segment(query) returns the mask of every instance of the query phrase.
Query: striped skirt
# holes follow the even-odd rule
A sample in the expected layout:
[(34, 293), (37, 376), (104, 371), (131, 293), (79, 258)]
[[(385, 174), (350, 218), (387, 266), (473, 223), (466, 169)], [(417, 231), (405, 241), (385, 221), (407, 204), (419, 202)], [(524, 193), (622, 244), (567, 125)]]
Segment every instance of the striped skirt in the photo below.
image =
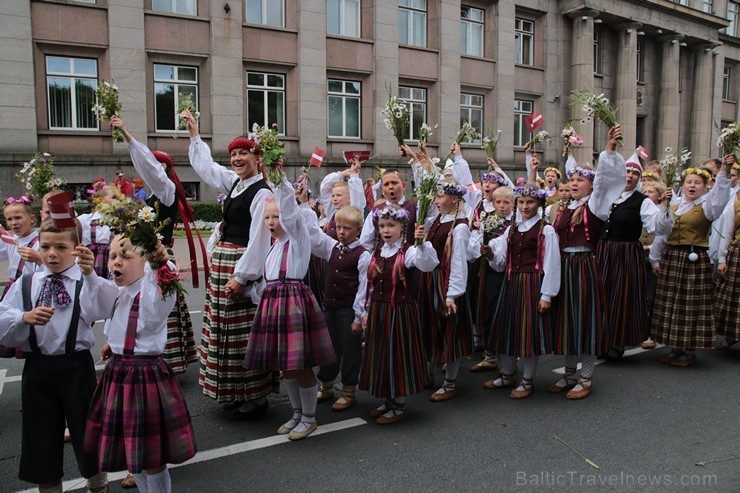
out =
[(97, 453), (99, 470), (110, 472), (124, 470), (134, 473), (140, 473), (144, 470), (157, 468), (166, 464), (179, 464), (193, 457), (196, 452), (195, 437), (187, 406), (176, 378), (166, 362), (158, 356), (139, 356), (128, 359), (115, 354), (106, 367), (93, 396), (86, 426), (84, 448), (88, 453)]
[(553, 336), (553, 353), (559, 355), (579, 355), (584, 354), (600, 356), (606, 353), (611, 347), (611, 337), (607, 331), (606, 297), (594, 254), (590, 252), (568, 253), (563, 251), (561, 266), (561, 287), (558, 295), (553, 302), (552, 310)]
[(177, 375), (186, 371), (189, 364), (193, 362), (198, 361), (198, 357), (195, 346), (193, 327), (187, 303), (183, 294), (179, 294), (174, 307), (167, 320), (167, 334), (166, 345), (162, 357)]
[(93, 243), (87, 246), (92, 252), (94, 256), (94, 270), (98, 276), (104, 279), (109, 279), (110, 276), (108, 266), (110, 251), (110, 245), (106, 243)]
[(602, 241), (597, 244), (597, 260), (607, 300), (607, 332), (611, 334), (611, 347), (639, 346), (650, 334), (647, 303), (647, 266), (641, 242)]
[(371, 301), (368, 310), (368, 318), (365, 350), (359, 384), (359, 388), (368, 392), (375, 397), (389, 399), (408, 396), (423, 391), (426, 384), (426, 363), (422, 348), (421, 333), (419, 323), (419, 312), (416, 303), (397, 303), (392, 306), (389, 302)]
[(687, 259), (691, 251), (691, 246), (667, 246), (662, 253), (651, 330), (653, 339), (670, 347), (682, 349), (714, 349), (716, 339), (714, 329), (712, 267), (706, 249), (693, 247), (699, 258), (695, 263)]
[(244, 368), (275, 371), (285, 371), (309, 369), (334, 363), (336, 359), (323, 313), (310, 289), (300, 280), (275, 280), (267, 283), (255, 315), (244, 361)]
[(740, 310), (738, 309), (740, 297), (740, 243), (734, 243), (729, 246), (727, 257), (728, 271), (720, 283), (716, 291), (715, 308), (715, 314), (717, 333), (723, 336), (729, 340), (740, 340)]
[(493, 314), (500, 295), (505, 273), (500, 273), (493, 270), (485, 259), (479, 257), (475, 262), (469, 263), (468, 286), (467, 292), (470, 302), (471, 316), (474, 324), (480, 327), (484, 327), (487, 332), (490, 328)]
[(235, 401), (259, 399), (279, 390), (278, 374), (261, 371), (249, 371), (244, 369), (243, 364), (253, 320), (256, 308), (249, 298), (229, 299), (225, 297), (225, 285), (233, 276), (234, 268), (246, 248), (239, 245), (221, 242), (213, 250), (209, 287), (206, 291), (201, 346), (199, 382), (205, 395), (214, 399), (221, 403)]
[(504, 282), (501, 294), (496, 307), (491, 330), (491, 336), (488, 342), (488, 351), (525, 358), (547, 354), (552, 351), (551, 334), (552, 328), (550, 310), (544, 314), (538, 313), (542, 275), (538, 273), (513, 273), (510, 279)]
[(419, 294), (419, 307), (421, 326), (425, 332), (423, 337), (427, 360), (437, 364), (453, 362), (460, 358), (472, 354), (474, 350), (472, 321), (467, 294), (464, 294), (456, 299), (457, 314), (447, 314), (446, 297), (442, 292), (441, 269), (436, 269), (431, 272), (425, 272), (421, 274)]

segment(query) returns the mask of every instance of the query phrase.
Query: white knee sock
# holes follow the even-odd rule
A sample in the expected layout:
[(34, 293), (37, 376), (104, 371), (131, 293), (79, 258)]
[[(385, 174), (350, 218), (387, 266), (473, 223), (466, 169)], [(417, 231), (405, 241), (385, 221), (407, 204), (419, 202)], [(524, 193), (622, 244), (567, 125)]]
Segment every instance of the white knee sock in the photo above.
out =
[(462, 361), (461, 359), (458, 359), (453, 362), (447, 362), (447, 370), (445, 376), (445, 380), (452, 382), (456, 380)]
[(156, 474), (146, 474), (147, 481), (148, 493), (171, 493), (171, 478), (168, 469), (165, 468), (164, 470)]
[(555, 385), (564, 388), (569, 385), (569, 381), (572, 382), (575, 380), (575, 374), (579, 358), (578, 356), (572, 355), (567, 355), (565, 358), (565, 370), (564, 377), (557, 381)]
[(133, 473), (132, 475), (135, 481), (137, 487), (140, 493), (149, 493), (148, 484), (147, 480), (146, 473), (142, 472), (143, 473)]
[(294, 431), (301, 432), (306, 431), (316, 422), (315, 413), (317, 402), (318, 385), (314, 384), (313, 386), (305, 388), (303, 387), (299, 387), (302, 414), (300, 422), (296, 427)]
[(302, 407), (301, 402), (300, 389), (297, 378), (288, 379), (284, 377), (283, 381), (284, 387), (289, 398), (289, 401), (293, 410), (292, 418), (283, 425), (290, 429), (294, 428), (301, 421), (301, 413)]
[[(593, 375), (596, 359), (594, 355), (583, 354), (581, 361), (582, 363), (581, 376), (590, 379)], [(579, 383), (574, 388), (575, 391), (579, 391), (586, 387), (591, 387), (591, 381), (589, 380), (587, 381), (579, 379)]]
[(527, 358), (522, 358), (524, 365), (523, 377), (528, 379), (532, 379), (535, 373), (538, 360), (538, 356), (534, 356)]

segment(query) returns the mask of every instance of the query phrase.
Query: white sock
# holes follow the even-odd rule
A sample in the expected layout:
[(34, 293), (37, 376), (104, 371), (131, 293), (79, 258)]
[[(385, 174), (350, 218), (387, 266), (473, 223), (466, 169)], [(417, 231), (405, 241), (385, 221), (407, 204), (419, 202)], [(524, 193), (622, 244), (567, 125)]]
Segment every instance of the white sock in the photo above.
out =
[(43, 488), (39, 486), (39, 489), (38, 487), (40, 493), (63, 493), (62, 482), (60, 481), (59, 483), (51, 487), (47, 488)]
[(295, 428), (301, 419), (301, 408), (302, 410), (301, 402), (300, 389), (297, 378), (290, 379), (284, 378), (283, 381), (284, 387), (289, 398), (289, 401), (293, 410), (292, 418), (285, 423), (284, 426), (291, 429)]
[(575, 375), (579, 357), (574, 355), (567, 355), (565, 358), (565, 373), (563, 378), (556, 382), (556, 386), (564, 388), (569, 384), (568, 379), (572, 382), (575, 378)]
[[(581, 361), (582, 365), (581, 374), (582, 377), (588, 378), (592, 377), (594, 370), (596, 359), (594, 355), (583, 354)], [(585, 381), (579, 379), (579, 383), (574, 388), (575, 391), (579, 391), (586, 387), (591, 387), (591, 380)]]
[(309, 429), (316, 422), (315, 413), (317, 402), (318, 385), (314, 384), (313, 386), (305, 388), (300, 386), (299, 388), (302, 413), (300, 423), (293, 429), (297, 432), (303, 432)]
[(490, 363), (496, 363), (496, 355), (493, 353), (486, 350), (485, 352), (484, 350), (484, 361)]
[(132, 474), (138, 489), (140, 493), (149, 493), (148, 485), (146, 475), (143, 471), (142, 473), (136, 473)]
[[(397, 409), (393, 409), (389, 408), (390, 407), (383, 403), (384, 409), (381, 411), (388, 411), (383, 414), (384, 417), (389, 418), (395, 417), (401, 411)], [(393, 404), (394, 403), (399, 407), (404, 407), (407, 399), (406, 397), (399, 397), (392, 399)]]
[(462, 359), (458, 359), (453, 362), (447, 362), (447, 368), (445, 376), (445, 380), (453, 383), (456, 379), (461, 365)]
[(156, 474), (146, 474), (147, 481), (148, 493), (171, 493), (171, 480), (169, 472), (167, 468)]

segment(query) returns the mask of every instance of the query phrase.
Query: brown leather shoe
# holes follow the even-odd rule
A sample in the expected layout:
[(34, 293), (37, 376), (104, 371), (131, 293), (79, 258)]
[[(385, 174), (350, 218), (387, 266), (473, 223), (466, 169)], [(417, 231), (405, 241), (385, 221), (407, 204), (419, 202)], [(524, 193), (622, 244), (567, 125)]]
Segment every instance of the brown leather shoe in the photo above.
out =
[(355, 386), (343, 386), (342, 394), (332, 405), (332, 411), (344, 411), (352, 406), (356, 403), (355, 390)]
[(659, 358), (659, 362), (669, 364), (671, 364), (673, 360), (681, 356), (682, 352), (680, 351), (672, 351), (664, 355)]
[(492, 371), (496, 369), (497, 365), (495, 361), (490, 361), (485, 359), (474, 365), (469, 368), (469, 371), (475, 373), (479, 372)]
[(136, 484), (133, 475), (129, 473), (126, 477), (122, 480), (121, 487), (125, 489), (135, 488)]
[(580, 376), (578, 382), (582, 386), (581, 390), (570, 390), (566, 395), (567, 398), (573, 400), (579, 400), (587, 397), (591, 394), (592, 390), (592, 385), (585, 386), (584, 383), (591, 383), (593, 377), (586, 377)]
[[(457, 395), (458, 391), (455, 385), (454, 381), (450, 381), (445, 379), (445, 381), (441, 389), (431, 395), (429, 400), (433, 402), (443, 402), (453, 398)], [(444, 392), (439, 392), (441, 390)]]
[(522, 378), (519, 387), (523, 387), (523, 390), (518, 390), (518, 388), (513, 389), (510, 395), (510, 398), (515, 399), (522, 399), (528, 397), (532, 394), (534, 390), (533, 383), (533, 379), (529, 378)]
[(557, 385), (557, 382), (548, 386), (547, 391), (551, 393), (560, 393), (570, 390), (578, 384), (577, 379), (575, 376), (575, 368), (572, 369), (566, 368), (563, 378), (567, 384), (561, 387)]
[(656, 347), (656, 343), (653, 339), (648, 339), (641, 344), (641, 348), (644, 349), (648, 350), (653, 349)]
[(696, 354), (689, 354), (685, 353), (680, 356), (670, 361), (671, 366), (686, 367), (691, 366), (697, 362)]
[(382, 425), (387, 425), (395, 423), (406, 418), (408, 415), (407, 411), (405, 410), (405, 406), (399, 406), (395, 405), (396, 407), (391, 408), (388, 410), (392, 410), (392, 416), (386, 417), (387, 412), (376, 419), (376, 423)]
[(322, 382), (319, 389), (317, 393), (317, 402), (320, 403), (334, 398), (335, 393), (333, 388), (334, 382), (333, 381), (329, 382)]
[[(483, 387), (487, 389), (498, 389), (509, 388), (513, 387), (515, 383), (514, 378), (515, 374), (505, 374), (500, 370), (500, 375), (498, 379), (491, 379), (484, 382)], [(495, 381), (501, 379), (503, 385), (496, 385)]]

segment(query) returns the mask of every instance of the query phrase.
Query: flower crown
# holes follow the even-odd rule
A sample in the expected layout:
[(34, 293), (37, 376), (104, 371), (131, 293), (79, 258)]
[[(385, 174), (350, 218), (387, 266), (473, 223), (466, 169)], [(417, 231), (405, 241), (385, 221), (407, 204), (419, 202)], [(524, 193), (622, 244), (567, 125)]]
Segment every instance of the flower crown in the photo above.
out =
[(403, 222), (407, 221), (409, 216), (408, 212), (404, 209), (400, 208), (388, 207), (380, 209), (375, 209), (372, 214), (374, 219), (391, 219), (398, 222)]
[(705, 182), (711, 181), (712, 177), (710, 173), (706, 170), (695, 167), (691, 167), (686, 169), (682, 172), (682, 178), (686, 178), (688, 175), (693, 174), (699, 176), (703, 178)]
[(656, 173), (654, 172), (646, 171), (641, 174), (642, 178), (650, 178), (654, 179), (658, 181), (660, 180), (660, 176)]
[(444, 184), (440, 184), (437, 190), (438, 194), (443, 195), (450, 195), (459, 197), (463, 197), (467, 192), (467, 188), (460, 184), (452, 182), (445, 182)]
[(544, 170), (544, 174), (547, 175), (548, 172), (554, 172), (557, 176), (559, 180), (562, 176), (562, 175), (561, 171), (557, 168), (552, 167), (548, 167)]
[(506, 179), (498, 173), (483, 173), (481, 176), (481, 181), (493, 181), (498, 183), (502, 186), (507, 186)]
[(740, 164), (736, 163), (735, 162), (732, 166), (732, 169), (740, 171)]
[(547, 191), (537, 188), (525, 186), (514, 187), (513, 194), (515, 198), (527, 196), (531, 197), (539, 201), (546, 201), (548, 198)]
[(576, 174), (587, 179), (593, 181), (595, 177), (595, 171), (583, 168), (579, 166), (577, 166), (570, 171), (569, 171), (567, 175), (570, 180), (574, 174)]
[(540, 177), (536, 177), (536, 181), (538, 185), (542, 188), (543, 188), (547, 185), (546, 184), (545, 180)]

